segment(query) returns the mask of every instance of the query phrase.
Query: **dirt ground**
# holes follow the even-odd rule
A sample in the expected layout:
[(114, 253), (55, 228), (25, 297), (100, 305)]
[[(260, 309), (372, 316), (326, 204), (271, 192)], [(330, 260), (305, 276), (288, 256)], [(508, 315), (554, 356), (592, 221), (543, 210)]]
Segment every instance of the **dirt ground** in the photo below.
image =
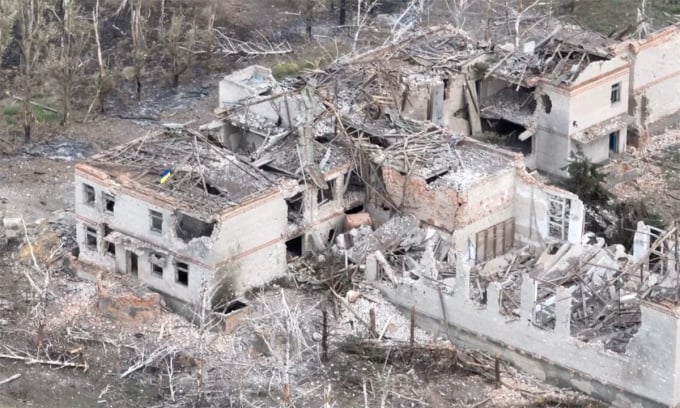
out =
[[(548, 387), (502, 363), (503, 386), (496, 390), (489, 355), (469, 354), (483, 368), (474, 373), (451, 360), (446, 367), (428, 359), (386, 362), (343, 351), (348, 343), (367, 337), (364, 329), (346, 309), (332, 315), (329, 363), (319, 362), (321, 307), (329, 299), (319, 290), (293, 290), (294, 278), (252, 296), (247, 320), (232, 332), (201, 333), (199, 327), (164, 309), (149, 321), (120, 321), (101, 314), (96, 284), (73, 277), (77, 264), (54, 264), (48, 304), (45, 348), (40, 354), (35, 351), (35, 300), (23, 272), (30, 269), (30, 260), (18, 261), (23, 250), (17, 244), (0, 255), (0, 353), (46, 360), (87, 364), (88, 369), (64, 368), (0, 358), (0, 381), (18, 373), (21, 378), (0, 386), (0, 407), (151, 407), (196, 406), (197, 367), (203, 343), (207, 354), (205, 386), (209, 405), (223, 407), (318, 406), (420, 406), (443, 407), (595, 406), (579, 395)], [(123, 83), (110, 100), (107, 114), (94, 116), (87, 124), (78, 122), (86, 115), (82, 110), (74, 114), (75, 121), (67, 128), (48, 123), (40, 125), (32, 144), (20, 144), (16, 127), (1, 124), (0, 136), (0, 216), (24, 217), (37, 250), (48, 255), (62, 244), (73, 245), (73, 167), (76, 162), (99, 151), (138, 138), (168, 122), (202, 124), (214, 119), (212, 111), (217, 102), (217, 84), (222, 72), (256, 62), (269, 66), (284, 62), (311, 61), (313, 65), (325, 57), (331, 59), (347, 47), (348, 33), (334, 27), (330, 17), (321, 17), (314, 29), (317, 40), (311, 44), (304, 41), (304, 26), (295, 4), (289, 0), (226, 1), (222, 3), (224, 32), (246, 39), (261, 31), (274, 40), (287, 40), (296, 45), (293, 54), (249, 60), (223, 60), (212, 75), (197, 73), (184, 79), (178, 90), (169, 90), (162, 80), (147, 84), (141, 103), (130, 100), (130, 84)], [(406, 341), (408, 320), (360, 282), (353, 288), (378, 300), (378, 326), (385, 328), (390, 341)], [(173, 348), (173, 353), (122, 379), (121, 374), (159, 348)], [(428, 11), (428, 23), (437, 24), (446, 18), (446, 9), (437, 2)], [(418, 343), (447, 343), (435, 335), (418, 332)], [(365, 315), (372, 305), (361, 300), (354, 306)], [(136, 292), (114, 276), (109, 284)], [(0, 110), (16, 102), (0, 99)], [(640, 189), (653, 185), (640, 181)]]

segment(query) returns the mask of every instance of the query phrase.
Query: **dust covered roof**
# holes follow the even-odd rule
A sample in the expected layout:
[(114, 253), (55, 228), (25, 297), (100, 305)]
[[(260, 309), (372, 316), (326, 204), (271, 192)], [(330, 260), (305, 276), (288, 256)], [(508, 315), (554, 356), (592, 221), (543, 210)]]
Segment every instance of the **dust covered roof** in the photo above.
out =
[[(198, 213), (211, 215), (253, 199), (269, 195), (277, 191), (278, 179), (245, 162), (232, 153), (214, 144), (197, 131), (186, 129), (168, 129), (156, 133), (150, 134), (96, 155), (79, 165), (82, 170), (87, 166), (104, 173), (126, 188), (136, 190), (140, 193), (171, 202), (179, 207)], [(172, 173), (165, 181), (161, 182), (164, 174)]]

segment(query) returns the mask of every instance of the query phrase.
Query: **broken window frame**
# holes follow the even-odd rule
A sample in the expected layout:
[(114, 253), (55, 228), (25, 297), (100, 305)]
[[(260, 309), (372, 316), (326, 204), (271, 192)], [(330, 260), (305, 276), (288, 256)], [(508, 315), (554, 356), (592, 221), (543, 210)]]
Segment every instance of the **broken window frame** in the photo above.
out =
[(84, 225), (85, 239), (85, 244), (87, 248), (94, 250), (98, 250), (98, 237), (97, 228), (93, 227), (94, 226)]
[(94, 186), (84, 183), (82, 184), (83, 192), (83, 203), (88, 206), (93, 207), (95, 206), (96, 200), (96, 194)]
[(155, 233), (161, 234), (163, 230), (163, 215), (161, 212), (153, 210), (149, 210), (150, 224), (149, 230)]
[(163, 276), (166, 263), (166, 259), (165, 255), (155, 252), (150, 252), (149, 257), (150, 271), (152, 276), (154, 276), (162, 278)]
[[(190, 272), (189, 264), (184, 262), (176, 261), (175, 264), (175, 282), (180, 285), (188, 287), (189, 283), (189, 270)], [(184, 275), (184, 279), (181, 278), (182, 275)]]
[(335, 195), (336, 179), (332, 179), (327, 181), (328, 188), (324, 189), (319, 187), (317, 190), (317, 203), (319, 206), (324, 205), (331, 202), (335, 200)]
[(115, 257), (116, 253), (116, 246), (113, 242), (106, 240), (106, 238), (109, 234), (113, 232), (111, 228), (106, 224), (103, 224), (103, 236), (105, 245), (106, 255), (110, 256)]
[(116, 247), (115, 243), (109, 241), (105, 241), (107, 245), (106, 248), (106, 253), (107, 255), (115, 258), (116, 254)]
[(568, 235), (569, 219), (571, 204), (571, 200), (565, 197), (548, 193), (548, 236), (563, 241), (567, 239)]
[(611, 87), (610, 97), (610, 101), (612, 106), (620, 102), (621, 100), (622, 94), (621, 96), (622, 90), (622, 84), (623, 83), (619, 82), (614, 84)]
[(216, 222), (207, 222), (199, 218), (178, 210), (175, 213), (174, 232), (176, 237), (187, 243), (194, 239), (204, 237), (210, 238), (213, 234), (216, 226)]
[[(111, 194), (104, 192), (102, 192), (102, 209), (104, 213), (112, 215), (114, 214), (115, 206), (116, 201), (114, 196)], [(111, 204), (111, 208), (109, 211), (109, 204)]]

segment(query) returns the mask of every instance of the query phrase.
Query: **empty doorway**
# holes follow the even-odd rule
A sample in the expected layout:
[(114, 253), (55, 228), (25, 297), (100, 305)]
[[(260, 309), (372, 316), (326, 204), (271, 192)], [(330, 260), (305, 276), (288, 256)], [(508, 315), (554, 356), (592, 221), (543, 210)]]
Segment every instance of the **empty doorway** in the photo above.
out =
[(127, 251), (126, 262), (127, 269), (127, 273), (132, 275), (133, 277), (137, 278), (138, 276), (138, 255), (130, 251)]
[(616, 131), (609, 134), (609, 148), (610, 154), (615, 154), (619, 152), (619, 131)]

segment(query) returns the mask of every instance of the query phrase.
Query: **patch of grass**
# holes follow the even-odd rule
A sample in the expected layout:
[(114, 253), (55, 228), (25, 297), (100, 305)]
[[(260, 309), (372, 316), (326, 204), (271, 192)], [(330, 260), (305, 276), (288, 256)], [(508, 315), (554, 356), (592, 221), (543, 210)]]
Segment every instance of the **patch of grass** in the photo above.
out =
[[(61, 118), (60, 114), (51, 111), (31, 104), (31, 110), (36, 122), (40, 123), (49, 122), (59, 122)], [(19, 103), (14, 103), (4, 107), (2, 110), (2, 115), (8, 123), (13, 125), (20, 122), (23, 111), (22, 105)]]
[(282, 62), (277, 64), (272, 67), (272, 74), (276, 80), (280, 80), (287, 77), (300, 73), (306, 69), (312, 69), (324, 66), (329, 62), (325, 58), (321, 58), (316, 61), (298, 61)]
[(3, 116), (9, 117), (13, 116), (17, 116), (21, 111), (21, 106), (18, 104), (10, 104), (12, 105), (5, 106), (2, 111)]

